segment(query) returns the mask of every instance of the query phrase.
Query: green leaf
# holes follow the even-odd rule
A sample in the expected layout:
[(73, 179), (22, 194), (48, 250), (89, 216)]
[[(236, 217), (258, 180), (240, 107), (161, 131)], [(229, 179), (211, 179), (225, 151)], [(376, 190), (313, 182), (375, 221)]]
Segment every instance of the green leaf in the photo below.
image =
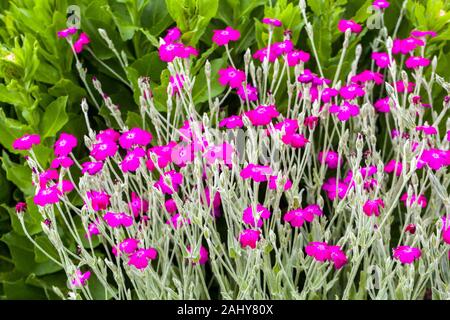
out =
[(68, 100), (69, 104), (76, 103), (78, 110), (79, 108), (79, 101), (81, 101), (81, 98), (87, 95), (86, 90), (83, 88), (77, 85), (72, 81), (67, 79), (60, 79), (55, 85), (48, 90), (49, 94), (55, 97), (68, 96)]
[(157, 36), (167, 29), (173, 22), (173, 21), (168, 12), (165, 1), (160, 0), (156, 1), (153, 0), (148, 2), (148, 3), (143, 10), (140, 23), (142, 27), (148, 29), (150, 34)]
[(17, 153), (18, 152), (12, 148), (13, 141), (31, 131), (30, 127), (14, 119), (8, 118), (5, 115), (4, 111), (0, 108), (0, 142), (5, 148), (11, 152)]
[(43, 138), (55, 136), (58, 132), (68, 121), (68, 117), (66, 112), (66, 108), (68, 96), (63, 96), (58, 98), (47, 106), (40, 125), (40, 133)]
[[(41, 235), (34, 238), (34, 239), (39, 246), (48, 254), (56, 260), (60, 260), (57, 252), (53, 245), (51, 243), (46, 235)], [(34, 247), (35, 261), (38, 263), (43, 263), (48, 261), (49, 259), (41, 250), (36, 247)]]
[(142, 128), (142, 117), (137, 113), (130, 111), (128, 111), (127, 115), (126, 124), (128, 127), (129, 128), (138, 127)]
[(170, 15), (175, 21), (183, 34), (182, 38), (191, 45), (196, 45), (205, 31), (211, 19), (216, 15), (219, 5), (219, 0), (198, 0), (194, 1), (188, 0), (166, 0), (167, 9)]
[(22, 279), (12, 282), (4, 282), (3, 284), (6, 298), (10, 300), (21, 300), (25, 299), (34, 300), (42, 300), (46, 298), (45, 294), (43, 291), (36, 287), (26, 284), (24, 279)]
[(34, 188), (31, 183), (31, 171), (29, 167), (25, 164), (18, 164), (11, 161), (7, 153), (4, 150), (2, 153), (2, 167), (6, 172), (7, 179), (15, 184), (24, 194), (29, 195), (34, 194)]
[(41, 222), (43, 219), (40, 213), (38, 212), (36, 207), (32, 208), (33, 207), (28, 206), (27, 211), (23, 213), (16, 213), (15, 208), (11, 208), (5, 205), (2, 205), (3, 209), (7, 211), (10, 215), (11, 227), (18, 235), (25, 236), (25, 233), (19, 220), (18, 214), (22, 214), (23, 216), (25, 226), (27, 231), (30, 235), (34, 235), (40, 233), (42, 230), (41, 226)]
[(43, 263), (35, 263), (34, 245), (25, 237), (19, 235), (13, 231), (3, 235), (0, 240), (6, 243), (10, 250), (15, 266), (17, 270), (28, 274), (30, 273), (34, 273), (37, 275), (43, 275), (53, 273), (62, 269), (53, 262), (48, 260)]

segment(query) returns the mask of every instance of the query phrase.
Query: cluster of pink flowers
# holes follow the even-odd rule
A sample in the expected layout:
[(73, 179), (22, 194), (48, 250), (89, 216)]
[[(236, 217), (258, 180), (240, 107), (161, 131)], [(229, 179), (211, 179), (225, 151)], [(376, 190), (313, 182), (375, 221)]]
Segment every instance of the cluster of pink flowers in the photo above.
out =
[(336, 269), (342, 268), (348, 261), (347, 257), (342, 250), (340, 246), (329, 245), (325, 242), (310, 242), (305, 248), (306, 253), (308, 256), (312, 256), (315, 260), (320, 262), (329, 261), (333, 262)]
[(407, 246), (400, 246), (393, 249), (393, 254), (394, 258), (400, 261), (401, 263), (406, 264), (410, 264), (421, 257), (421, 250), (418, 248)]
[[(83, 47), (87, 45), (90, 43), (90, 39), (86, 33), (82, 32), (79, 36), (77, 40), (73, 43), (73, 48), (76, 53), (80, 53), (85, 48)], [(57, 34), (59, 38), (65, 38), (70, 37), (77, 33), (78, 29), (74, 27), (69, 27), (69, 28), (58, 31)]]
[(287, 212), (284, 217), (284, 221), (289, 223), (292, 227), (296, 228), (300, 228), (303, 224), (306, 221), (310, 223), (313, 221), (315, 216), (320, 216), (324, 213), (318, 205), (314, 204), (308, 206), (304, 208), (298, 208)]
[(161, 60), (167, 62), (172, 62), (176, 58), (188, 58), (191, 56), (198, 56), (198, 51), (194, 47), (185, 45), (180, 41), (181, 37), (181, 31), (176, 27), (168, 30), (166, 35), (164, 38), (165, 43), (159, 47), (159, 55)]
[[(247, 185), (265, 183), (271, 194), (290, 193), (294, 186), (288, 175), (283, 176), (283, 170), (270, 163), (248, 163), (242, 168), (235, 168), (232, 161), (237, 153), (232, 144), (225, 142), (213, 144), (207, 140), (207, 129), (191, 117), (176, 131), (180, 133), (179, 138), (157, 144), (149, 131), (136, 127), (119, 132), (113, 129), (101, 130), (89, 146), (89, 159), (79, 165), (73, 154), (78, 142), (76, 136), (62, 132), (53, 146), (54, 156), (48, 169), (35, 169), (39, 181), (34, 199), (36, 205), (43, 207), (59, 203), (75, 186), (60, 176), (76, 163), (83, 176), (100, 176), (116, 162), (122, 174), (137, 175), (143, 170), (149, 171), (155, 180), (151, 182), (152, 191), (162, 196), (161, 208), (152, 208), (150, 196), (133, 192), (127, 194), (128, 200), (120, 210), (115, 207), (115, 200), (108, 188), (88, 189), (83, 196), (84, 208), (96, 214), (88, 226), (85, 238), (100, 236), (103, 227), (127, 234), (111, 248), (115, 257), (127, 258), (127, 264), (141, 270), (147, 268), (150, 262), (158, 257), (158, 251), (143, 241), (134, 232), (144, 225), (150, 224), (149, 211), (163, 209), (168, 213), (165, 227), (174, 232), (190, 228), (195, 219), (177, 206), (177, 201), (189, 201), (183, 189), (204, 190), (198, 200), (199, 204), (209, 209), (213, 219), (219, 219), (225, 207), (222, 202), (226, 195), (208, 185), (206, 168), (217, 168), (219, 174), (232, 168)], [(345, 129), (349, 126), (353, 131), (355, 119), (363, 113), (360, 104), (367, 101), (373, 86), (381, 86), (387, 81), (378, 70), (394, 66), (395, 55), (404, 55), (406, 69), (416, 69), (430, 66), (430, 60), (417, 54), (416, 49), (426, 46), (426, 38), (435, 36), (434, 32), (414, 30), (407, 39), (394, 39), (392, 52), (373, 52), (371, 57), (378, 71), (367, 70), (349, 76), (344, 83), (334, 86), (331, 81), (302, 67), (310, 58), (309, 53), (297, 49), (287, 33), (284, 38), (256, 51), (252, 57), (262, 62), (274, 62), (280, 58), (291, 68), (297, 65), (295, 83), (300, 89), (294, 99), (307, 99), (318, 104), (318, 114), (305, 109), (305, 117), (284, 117), (272, 99), (259, 100), (272, 92), (259, 92), (255, 82), (247, 83), (248, 70), (242, 71), (232, 64), (218, 71), (218, 84), (232, 88), (243, 104), (249, 106), (242, 113), (222, 118), (218, 124), (220, 128), (232, 129), (243, 128), (246, 123), (253, 129), (262, 127), (267, 136), (280, 137), (291, 153), (296, 154), (298, 148), (308, 147), (316, 137), (313, 132), (322, 117), (329, 117)], [(322, 147), (313, 158), (328, 169), (322, 177), (326, 181), (319, 187), (331, 202), (341, 202), (354, 190), (359, 191), (355, 181), (363, 180), (363, 199), (362, 212), (372, 220), (384, 213), (385, 203), (376, 187), (380, 185), (378, 168), (367, 161), (365, 166), (345, 170), (345, 152), (339, 154), (331, 143)], [(417, 169), (427, 168), (437, 171), (450, 165), (450, 151), (437, 148), (433, 141), (439, 137), (439, 127), (422, 123), (409, 132), (391, 131), (392, 139), (408, 139), (421, 137), (427, 146), (417, 157)], [(266, 202), (261, 204), (256, 201), (246, 201), (241, 218), (242, 229), (237, 236), (242, 248), (256, 249), (271, 219), (275, 219)], [(182, 32), (176, 27), (168, 30), (158, 50), (161, 60), (170, 63), (178, 58), (185, 59), (199, 55), (196, 49), (181, 42)], [(305, 247), (306, 254), (320, 262), (331, 261), (337, 270), (347, 265), (348, 259), (341, 246), (313, 241)], [(308, 229), (316, 216), (323, 216), (322, 204), (310, 204), (303, 208), (290, 203), (288, 208), (296, 208), (286, 212), (282, 218), (287, 227)], [(228, 44), (239, 40), (241, 32), (230, 27), (213, 31), (212, 41), (228, 53)], [(390, 158), (381, 169), (389, 179), (396, 180), (411, 168), (402, 158)], [(419, 259), (422, 253), (419, 248), (404, 245), (393, 249), (393, 257), (404, 264), (410, 264)], [(203, 158), (202, 176), (195, 186), (186, 186), (188, 179), (182, 168), (193, 163), (197, 155)], [(400, 110), (392, 96), (381, 96), (373, 102), (373, 108), (380, 114)], [(12, 143), (15, 150), (26, 151), (41, 143), (40, 135), (26, 134)], [(399, 199), (405, 206), (426, 208), (428, 201), (424, 194), (409, 194), (405, 192)], [(178, 73), (170, 76), (169, 84), (172, 95), (180, 95), (189, 79), (186, 74)], [(193, 264), (205, 265), (209, 257), (208, 249), (200, 244), (196, 254), (190, 246), (186, 246)], [(337, 27), (340, 32), (358, 34), (362, 32), (362, 26), (352, 20), (340, 20)], [(400, 80), (391, 84), (404, 98), (415, 90), (416, 83)], [(82, 32), (73, 45), (75, 53), (80, 53), (91, 40)], [(83, 273), (78, 269), (71, 285), (84, 286), (90, 276), (90, 272)], [(283, 24), (277, 19), (265, 18), (261, 21), (268, 27), (270, 33)], [(442, 238), (445, 243), (450, 244), (450, 227), (443, 216)], [(77, 28), (68, 28), (57, 33), (60, 38), (70, 37), (77, 33)], [(389, 1), (375, 0), (371, 5), (379, 11), (389, 7)], [(409, 97), (414, 106), (429, 107), (420, 96)], [(405, 229), (409, 238), (416, 233), (416, 224), (408, 224)], [(16, 212), (24, 212), (27, 206), (22, 202), (16, 206)], [(419, 141), (412, 141), (412, 151), (419, 149)], [(450, 142), (450, 130), (446, 136)]]

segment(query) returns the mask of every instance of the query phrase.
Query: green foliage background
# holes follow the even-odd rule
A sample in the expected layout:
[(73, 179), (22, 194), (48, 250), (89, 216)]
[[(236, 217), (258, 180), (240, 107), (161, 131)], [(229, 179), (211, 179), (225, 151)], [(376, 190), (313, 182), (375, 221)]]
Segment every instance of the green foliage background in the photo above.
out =
[[(50, 261), (27, 240), (16, 217), (14, 206), (18, 201), (27, 201), (26, 221), (28, 229), (37, 242), (50, 253), (54, 253), (50, 244), (41, 233), (41, 217), (32, 201), (34, 189), (30, 181), (30, 171), (19, 154), (11, 148), (13, 140), (27, 133), (40, 133), (44, 143), (34, 149), (43, 166), (48, 167), (53, 157), (51, 148), (59, 132), (73, 133), (81, 142), (86, 130), (80, 104), (82, 97), (88, 97), (92, 122), (95, 130), (116, 125), (98, 96), (94, 93), (99, 109), (93, 108), (95, 104), (80, 78), (75, 59), (67, 42), (57, 38), (56, 32), (66, 27), (66, 13), (68, 5), (78, 5), (81, 11), (81, 29), (89, 35), (92, 41), (88, 49), (78, 57), (87, 71), (87, 82), (93, 92), (91, 79), (94, 75), (101, 81), (103, 89), (119, 107), (129, 126), (139, 125), (138, 97), (132, 92), (138, 92), (137, 79), (141, 76), (149, 76), (158, 108), (164, 111), (169, 77), (165, 64), (159, 60), (157, 49), (159, 39), (167, 28), (177, 25), (183, 33), (183, 42), (199, 48), (200, 55), (192, 69), (198, 73), (194, 94), (199, 110), (207, 111), (203, 103), (208, 99), (202, 66), (207, 58), (212, 64), (212, 73), (216, 78), (217, 70), (226, 66), (227, 60), (224, 50), (212, 44), (211, 39), (214, 30), (228, 25), (241, 30), (241, 39), (232, 48), (233, 59), (242, 65), (242, 55), (247, 48), (260, 48), (267, 43), (267, 34), (260, 20), (265, 16), (280, 19), (285, 27), (292, 31), (292, 38), (297, 48), (311, 51), (297, 1), (279, 0), (14, 0), (0, 0), (0, 7), (0, 273), (0, 299), (56, 299), (51, 287), (55, 286), (65, 291), (67, 278), (63, 271)], [(348, 18), (364, 25), (371, 14), (371, 0), (307, 0), (309, 18), (313, 26), (318, 53), (326, 76), (333, 76), (340, 54), (343, 37), (336, 27), (339, 19)], [(412, 29), (431, 30), (438, 32), (439, 36), (431, 40), (427, 49), (427, 56), (437, 56), (438, 64), (437, 73), (448, 81), (450, 77), (450, 2), (446, 0), (410, 1), (406, 7), (405, 17), (398, 32), (398, 37), (405, 38)], [(358, 41), (363, 45), (363, 64), (370, 65), (370, 42), (379, 31), (365, 29), (352, 43), (340, 75), (348, 73), (354, 57), (354, 49)], [(403, 1), (391, 0), (391, 5), (386, 14), (385, 21), (390, 33), (395, 29)], [(116, 50), (128, 61), (128, 66), (124, 68), (98, 32), (99, 28), (104, 29), (112, 41)], [(94, 279), (89, 283), (96, 298), (104, 298), (104, 292)], [(222, 93), (223, 89), (215, 80), (212, 92), (216, 96)], [(109, 68), (118, 72), (126, 83), (110, 72)], [(82, 159), (85, 155), (80, 147), (75, 153)], [(282, 31), (277, 31), (276, 42), (282, 39)], [(309, 67), (314, 70), (312, 58)], [(435, 99), (442, 98), (442, 91)]]

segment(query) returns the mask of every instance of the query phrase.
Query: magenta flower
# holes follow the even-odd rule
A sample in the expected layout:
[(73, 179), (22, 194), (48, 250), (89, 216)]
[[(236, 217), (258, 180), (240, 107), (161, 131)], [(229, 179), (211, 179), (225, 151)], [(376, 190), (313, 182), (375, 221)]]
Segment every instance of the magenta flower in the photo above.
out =
[(282, 137), (282, 142), (288, 145), (289, 145), (294, 148), (301, 148), (305, 146), (305, 145), (310, 141), (301, 134), (295, 133), (291, 134), (287, 134)]
[(272, 174), (272, 169), (268, 166), (264, 166), (252, 164), (248, 164), (246, 167), (241, 170), (240, 175), (244, 180), (248, 179), (252, 179), (257, 182), (267, 181), (269, 176)]
[(113, 157), (117, 152), (118, 151), (118, 147), (116, 143), (112, 141), (106, 140), (105, 141), (100, 143), (94, 144), (90, 153), (90, 154), (94, 159), (98, 161), (102, 161), (109, 157)]
[(189, 225), (191, 223), (190, 219), (182, 217), (179, 213), (175, 213), (177, 214), (172, 215), (168, 221), (165, 223), (171, 226), (175, 229), (177, 229), (185, 225)]
[(98, 219), (94, 222), (89, 224), (88, 227), (86, 235), (85, 233), (85, 238), (90, 238), (94, 235), (99, 235), (100, 233), (98, 226), (99, 221)]
[(24, 202), (18, 202), (15, 206), (15, 210), (16, 214), (20, 214), (25, 212), (27, 209), (27, 204)]
[(348, 260), (344, 252), (341, 250), (340, 246), (328, 246), (328, 250), (330, 253), (330, 259), (334, 264), (335, 268), (338, 270), (342, 268), (346, 263), (347, 265)]
[(418, 126), (414, 129), (417, 131), (420, 131), (427, 135), (437, 135), (438, 133), (438, 132), (436, 128), (432, 126), (422, 125), (423, 126)]
[(244, 72), (240, 70), (236, 69), (232, 67), (227, 67), (229, 68), (218, 70), (219, 76), (219, 80), (218, 78), (219, 83), (223, 86), (229, 85), (232, 88), (239, 88), (244, 81), (246, 80), (246, 76)]
[(329, 261), (333, 261), (334, 265), (337, 270), (343, 267), (348, 262), (347, 258), (345, 254), (342, 250), (340, 246), (335, 246), (329, 245), (325, 242), (310, 242), (305, 248), (307, 255), (314, 257), (315, 260), (320, 262)]
[(377, 72), (373, 72), (369, 70), (364, 70), (364, 71), (358, 74), (357, 74), (351, 78), (351, 82), (355, 83), (360, 84), (360, 85), (371, 81), (375, 82), (375, 84), (379, 85), (383, 83), (383, 76), (382, 74)]
[(113, 247), (112, 249), (112, 253), (116, 256), (120, 255), (121, 253), (130, 254), (134, 253), (137, 249), (140, 241), (136, 239), (132, 238), (127, 238), (119, 243), (118, 245)]
[(126, 227), (128, 227), (132, 225), (134, 221), (132, 216), (128, 215), (124, 213), (107, 212), (107, 213), (103, 215), (103, 218), (109, 226), (113, 228), (117, 228), (121, 226)]
[(65, 29), (64, 29), (57, 32), (58, 39), (59, 38), (65, 38), (76, 33), (78, 29), (75, 27), (70, 27)]
[(171, 157), (174, 163), (179, 166), (182, 167), (186, 166), (187, 163), (191, 163), (194, 159), (194, 154), (198, 151), (199, 151), (194, 144), (189, 144), (179, 143), (173, 148)]
[(140, 146), (144, 146), (148, 145), (151, 141), (152, 137), (151, 133), (148, 132), (139, 128), (133, 128), (130, 130), (125, 132), (120, 136), (119, 141), (120, 146), (124, 149), (129, 149), (136, 145)]
[(306, 52), (299, 50), (291, 50), (287, 55), (287, 60), (288, 66), (294, 66), (300, 63), (301, 62), (305, 62), (309, 61), (310, 57), (310, 54)]
[(62, 180), (60, 184), (59, 185), (59, 189), (63, 194), (65, 193), (69, 193), (74, 190), (75, 187), (73, 183), (69, 180)]
[(320, 206), (316, 204), (312, 204), (307, 206), (302, 210), (309, 216), (309, 215), (322, 216), (323, 214), (323, 212)]
[(65, 168), (70, 168), (74, 163), (74, 161), (69, 157), (65, 156), (62, 156), (58, 157), (53, 160), (52, 161), (50, 167), (56, 169), (60, 167)]
[(318, 157), (319, 162), (323, 164), (326, 163), (327, 165), (330, 169), (334, 169), (337, 168), (341, 160), (340, 161), (339, 154), (336, 152), (332, 151), (322, 152), (323, 151), (319, 152)]
[(310, 83), (314, 81), (314, 80), (318, 78), (316, 74), (312, 73), (309, 69), (305, 69), (303, 73), (299, 75), (300, 76), (296, 79), (301, 83)]
[(277, 111), (275, 106), (273, 105), (263, 106), (265, 105), (260, 105), (255, 109), (245, 112), (245, 114), (249, 119), (252, 124), (252, 125), (256, 126), (261, 125), (265, 125), (269, 124), (272, 120), (274, 118), (278, 117), (280, 113)]
[(271, 51), (274, 51), (275, 55), (278, 56), (292, 52), (292, 51), (294, 48), (294, 46), (291, 40), (285, 40), (281, 42), (276, 42), (272, 44), (271, 49)]
[(348, 184), (341, 180), (336, 181), (336, 178), (332, 177), (333, 178), (330, 178), (323, 184), (322, 188), (327, 194), (327, 195), (330, 200), (334, 200), (338, 195), (339, 199), (343, 199), (346, 195), (349, 188)]
[(232, 162), (232, 156), (235, 151), (233, 147), (229, 144), (225, 142), (223, 144), (215, 146), (208, 147), (205, 154), (204, 155), (209, 165), (210, 164), (211, 165), (218, 161), (222, 162), (230, 166), (231, 166)]
[(411, 38), (401, 39), (395, 39), (393, 43), (392, 53), (394, 54), (398, 54), (400, 53), (405, 55), (413, 51), (418, 47), (426, 45), (424, 44), (426, 43), (422, 40), (410, 37)]
[(306, 126), (311, 130), (313, 130), (315, 128), (319, 121), (319, 118), (315, 116), (307, 116), (309, 117), (305, 117), (304, 124)]
[(155, 154), (157, 158), (157, 164), (160, 169), (167, 167), (172, 161), (172, 153), (176, 145), (177, 145), (175, 141), (170, 141), (167, 145), (159, 146), (152, 147), (152, 148), (148, 150), (148, 159), (146, 163), (147, 168), (152, 172), (155, 168), (155, 164), (154, 164), (152, 159), (151, 158), (151, 154)]
[(58, 186), (50, 186), (52, 187), (44, 188), (40, 188), (38, 192), (34, 197), (33, 199), (35, 204), (39, 206), (43, 207), (49, 204), (53, 204), (58, 203), (61, 195), (61, 191), (56, 187)]
[(276, 130), (281, 131), (285, 130), (284, 131), (285, 134), (294, 134), (298, 129), (299, 128), (298, 121), (297, 119), (286, 119), (282, 121), (275, 124), (274, 127)]
[(389, 113), (390, 111), (390, 99), (389, 97), (385, 97), (385, 98), (378, 99), (374, 104), (374, 108), (379, 112), (382, 113)]
[(331, 257), (331, 253), (326, 242), (310, 242), (305, 248), (306, 254), (309, 256), (313, 256), (316, 261), (323, 262), (330, 259)]
[(156, 249), (152, 248), (147, 249), (143, 248), (142, 248), (133, 253), (129, 258), (128, 265), (132, 265), (138, 269), (145, 269), (148, 265), (150, 260), (155, 260), (157, 257), (158, 253)]
[(189, 58), (191, 56), (198, 56), (198, 50), (191, 46), (183, 46), (183, 47), (180, 53), (180, 58)]
[[(221, 203), (221, 197), (219, 192), (217, 191), (215, 192), (214, 197), (215, 198), (211, 199), (209, 188), (208, 186), (205, 186), (204, 190), (204, 194), (206, 199), (206, 202), (208, 207), (211, 206), (211, 200), (212, 200), (212, 202), (213, 208), (217, 208), (220, 207)], [(201, 198), (202, 205), (204, 203), (203, 198)]]
[(411, 234), (415, 234), (416, 230), (416, 225), (414, 224), (408, 224), (405, 228), (405, 232), (407, 232)]
[(233, 115), (232, 116), (222, 119), (219, 123), (219, 127), (225, 127), (229, 129), (240, 128), (242, 128), (244, 124), (241, 116)]
[(87, 34), (83, 32), (83, 33), (80, 34), (78, 40), (77, 39), (73, 45), (74, 50), (76, 53), (80, 53), (83, 50), (84, 46), (90, 43), (90, 39)]
[[(164, 173), (155, 184), (154, 186), (162, 192), (170, 195), (178, 191), (179, 186), (182, 184), (183, 180), (183, 176), (182, 174), (175, 171), (176, 170), (172, 170)], [(165, 181), (164, 177), (167, 177), (171, 182), (171, 186), (167, 185)]]
[(384, 52), (373, 52), (371, 56), (371, 57), (375, 62), (376, 65), (380, 68), (385, 68), (389, 67), (390, 63), (389, 54)]
[(357, 105), (348, 103), (349, 102), (345, 102), (341, 105), (331, 105), (328, 112), (332, 113), (337, 114), (338, 119), (343, 122), (348, 120), (351, 117), (355, 117), (360, 114), (359, 113), (359, 108)]
[(167, 212), (171, 214), (177, 211), (178, 209), (176, 205), (176, 204), (175, 200), (171, 199), (165, 201), (165, 208), (167, 211)]
[(331, 101), (333, 97), (336, 97), (339, 93), (339, 91), (333, 88), (325, 88), (322, 92), (321, 100), (325, 103), (327, 103)]
[(96, 141), (97, 143), (101, 143), (106, 141), (110, 141), (115, 142), (121, 137), (120, 133), (113, 129), (109, 128), (104, 130), (103, 130), (99, 132), (96, 136)]
[(408, 82), (406, 87), (405, 88), (405, 83), (401, 80), (400, 80), (396, 82), (395, 85), (396, 88), (399, 93), (402, 93), (406, 91), (407, 93), (411, 93), (414, 89), (415, 85), (416, 84), (412, 82)]
[(249, 247), (253, 249), (255, 249), (258, 241), (259, 241), (261, 232), (259, 230), (245, 229), (240, 233), (239, 238), (240, 243), (242, 248)]
[(368, 179), (370, 180), (365, 180), (363, 184), (363, 186), (365, 190), (369, 190), (373, 189), (378, 185), (378, 181), (375, 179)]
[(16, 139), (13, 143), (13, 148), (16, 150), (29, 150), (31, 149), (33, 145), (39, 145), (41, 141), (40, 136), (36, 134), (26, 134), (20, 138)]
[(214, 35), (213, 33), (212, 41), (218, 45), (218, 46), (222, 46), (226, 45), (231, 41), (237, 41), (240, 37), (240, 32), (228, 26), (225, 29), (221, 30), (213, 30)]
[(130, 151), (129, 151), (120, 164), (121, 170), (124, 172), (135, 172), (140, 166), (141, 162), (141, 158), (145, 157), (146, 153), (142, 148), (139, 147)]
[(370, 176), (373, 176), (376, 172), (377, 174), (377, 167), (373, 165), (371, 166), (367, 166), (362, 168), (361, 167), (359, 171), (364, 179), (365, 179)]
[(145, 199), (141, 199), (135, 192), (132, 192), (131, 197), (131, 202), (127, 204), (129, 208), (135, 217), (137, 217), (141, 214), (146, 214), (144, 213), (148, 212), (149, 207), (149, 203)]
[(450, 244), (450, 223), (448, 226), (447, 223), (447, 217), (445, 216), (442, 217), (443, 224), (442, 229), (442, 233), (443, 239), (445, 243)]
[(421, 251), (420, 249), (408, 246), (400, 246), (394, 249), (393, 250), (393, 255), (395, 259), (400, 260), (401, 263), (406, 264), (410, 264), (417, 260), (421, 257)]
[(58, 171), (53, 169), (48, 169), (50, 170), (43, 171), (43, 172), (39, 174), (39, 184), (41, 188), (45, 188), (48, 183), (48, 182), (57, 180), (59, 179), (59, 175)]
[(241, 100), (246, 101), (254, 101), (258, 100), (258, 89), (248, 84), (245, 85), (242, 85), (238, 87), (237, 93)]
[(57, 141), (55, 142), (54, 147), (54, 152), (56, 156), (66, 156), (71, 153), (73, 149), (77, 146), (77, 138), (74, 136), (66, 133), (62, 133)]
[(384, 0), (375, 0), (372, 2), (372, 6), (376, 9), (380, 10), (388, 8), (390, 5), (390, 3), (388, 1)]
[(419, 195), (419, 197), (418, 197), (415, 195), (411, 195), (411, 198), (408, 198), (408, 194), (406, 192), (401, 196), (400, 201), (404, 201), (405, 206), (411, 206), (416, 203), (421, 207), (424, 208), (427, 206), (427, 198), (423, 195)]
[(163, 38), (166, 43), (171, 43), (179, 40), (181, 36), (181, 32), (179, 28), (175, 27), (168, 29), (166, 33), (166, 36)]
[(271, 213), (268, 209), (263, 206), (259, 204), (258, 203), (255, 210), (253, 206), (251, 206), (247, 207), (243, 212), (243, 214), (242, 219), (244, 223), (252, 226), (253, 227), (257, 226), (261, 228), (263, 224), (263, 220), (266, 220), (270, 218), (271, 214)]
[(424, 150), (420, 158), (423, 162), (427, 164), (430, 168), (434, 170), (438, 170), (445, 166), (449, 166), (450, 164), (450, 151), (448, 150), (443, 150), (431, 148), (432, 149)]
[(160, 59), (165, 62), (172, 62), (175, 58), (180, 57), (183, 53), (184, 49), (184, 45), (180, 43), (175, 43), (169, 42), (165, 44), (163, 44), (158, 48)]
[(185, 79), (183, 75), (182, 74), (178, 74), (174, 76), (170, 76), (170, 79), (169, 79), (172, 92), (172, 95), (174, 95), (180, 92), (184, 85)]
[(173, 199), (169, 199), (168, 201), (167, 199), (165, 203), (164, 201), (164, 207), (166, 208), (167, 212), (171, 214), (177, 212), (178, 208), (177, 209), (177, 205)]
[(351, 84), (347, 86), (343, 86), (339, 91), (339, 92), (343, 99), (348, 100), (352, 100), (358, 97), (361, 97), (365, 95), (365, 92), (359, 85), (355, 84)]
[(352, 33), (359, 33), (362, 31), (362, 27), (354, 21), (352, 20), (340, 20), (338, 24), (338, 30), (341, 32), (346, 33), (344, 32), (348, 29), (350, 29)]
[[(278, 176), (274, 175), (269, 177), (269, 181), (268, 186), (270, 190), (277, 190), (277, 184)], [(289, 190), (292, 186), (292, 181), (288, 179), (287, 179), (283, 187), (283, 189), (284, 191)]]
[[(205, 265), (209, 258), (209, 254), (207, 249), (203, 246), (201, 244), (199, 251), (199, 257), (195, 262), (192, 258), (192, 264), (197, 265), (195, 264)], [(187, 250), (190, 254), (191, 252), (191, 247), (189, 246), (188, 245)]]
[(306, 212), (301, 208), (297, 208), (299, 209), (294, 209), (289, 211), (284, 215), (283, 219), (284, 221), (289, 223), (292, 227), (297, 228), (303, 227), (302, 226), (305, 221), (312, 222), (314, 217), (311, 213)]
[(403, 168), (402, 164), (399, 160), (398, 162), (394, 159), (392, 159), (384, 166), (384, 170), (386, 173), (390, 173), (395, 172), (396, 177), (397, 176), (400, 176), (402, 172)]
[(426, 58), (418, 56), (410, 56), (405, 62), (406, 67), (410, 69), (416, 69), (420, 67), (425, 67), (429, 65), (430, 64), (430, 60)]
[(270, 49), (266, 47), (256, 51), (253, 55), (254, 60), (255, 59), (257, 59), (261, 62), (264, 62), (265, 59), (268, 59), (269, 62), (274, 62), (277, 58), (278, 57), (274, 51), (275, 50), (268, 50)]
[(280, 20), (272, 18), (268, 18), (266, 17), (262, 19), (262, 23), (275, 27), (280, 27), (282, 26), (282, 22)]
[(84, 273), (83, 274), (80, 270), (76, 270), (74, 277), (71, 281), (72, 286), (75, 287), (81, 287), (86, 285), (89, 278), (90, 278), (91, 274), (90, 270)]
[(97, 211), (104, 210), (109, 206), (110, 202), (110, 198), (111, 196), (104, 192), (98, 192), (93, 190), (87, 192), (87, 197), (91, 202), (92, 207), (94, 211)]
[(370, 200), (371, 199), (367, 200), (363, 206), (363, 212), (368, 216), (373, 216), (371, 215), (379, 216), (380, 214), (380, 207), (384, 208), (384, 203), (382, 199), (378, 199)]
[(82, 174), (85, 174), (86, 172), (90, 175), (94, 175), (101, 171), (103, 167), (103, 162), (86, 162), (82, 163)]

